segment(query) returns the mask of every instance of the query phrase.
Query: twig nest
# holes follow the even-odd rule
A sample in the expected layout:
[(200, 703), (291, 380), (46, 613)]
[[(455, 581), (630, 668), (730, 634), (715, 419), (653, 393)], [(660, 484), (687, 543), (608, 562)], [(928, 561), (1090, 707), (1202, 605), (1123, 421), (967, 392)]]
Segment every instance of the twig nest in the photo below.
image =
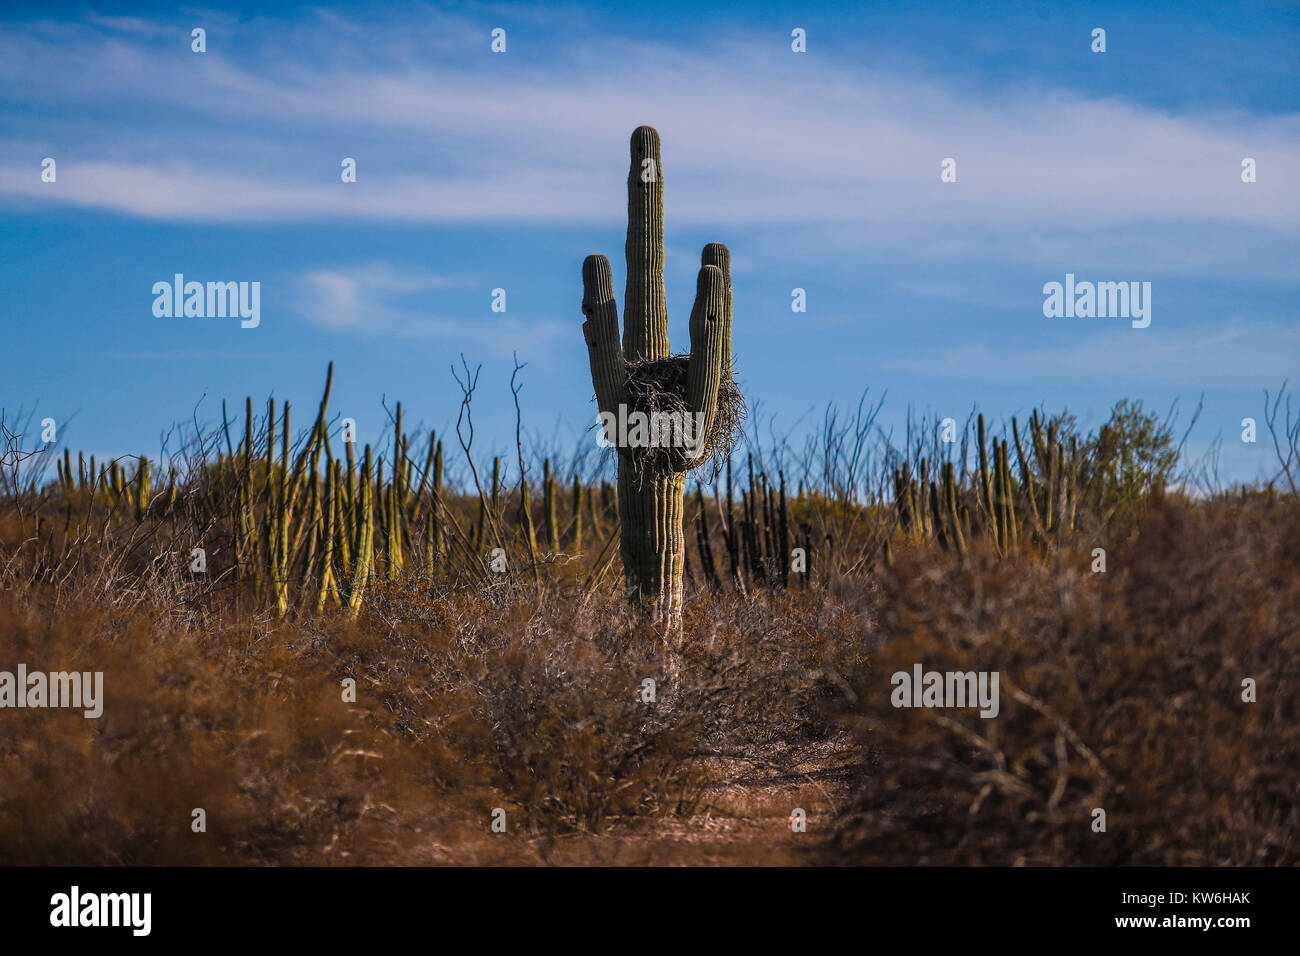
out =
[[(680, 427), (693, 428), (686, 400), (690, 356), (685, 352), (662, 359), (627, 362), (623, 391), (629, 421), (644, 426), (640, 442), (634, 426), (617, 443), (620, 454), (638, 476), (661, 477), (710, 465), (714, 474), (725, 462), (738, 437), (746, 408), (732, 369), (725, 370), (720, 381), (714, 418), (705, 436)], [(665, 426), (679, 430), (665, 436)]]

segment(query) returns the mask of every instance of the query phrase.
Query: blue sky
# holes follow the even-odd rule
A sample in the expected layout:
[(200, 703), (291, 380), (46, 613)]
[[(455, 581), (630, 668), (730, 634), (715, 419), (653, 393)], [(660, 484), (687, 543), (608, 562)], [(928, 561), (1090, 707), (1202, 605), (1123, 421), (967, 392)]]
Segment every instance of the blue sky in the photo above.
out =
[[(384, 430), (382, 398), (403, 400), (409, 421), (449, 429), (461, 396), (448, 368), (461, 354), (484, 367), (474, 410), (483, 454), (512, 448), (511, 351), (527, 362), (522, 395), (528, 430), (576, 442), (595, 415), (580, 316), (582, 257), (606, 253), (622, 288), (628, 134), (650, 124), (663, 136), (670, 332), (675, 350), (684, 348), (700, 248), (714, 239), (732, 248), (737, 366), (746, 393), (783, 428), (888, 390), (882, 422), (897, 425), (910, 407), (963, 419), (973, 404), (996, 416), (1067, 407), (1094, 428), (1120, 398), (1206, 407), (1188, 450), (1197, 453), (1221, 433), (1223, 476), (1251, 480), (1269, 466), (1271, 450), (1239, 442), (1242, 417), (1262, 419), (1263, 389), (1300, 380), (1300, 11), (1295, 4), (1030, 4), (1012, 4), (746, 5), (744, 13), (698, 4), (367, 5), (242, 8), (10, 4), (0, 20), (0, 289), (2, 403), (72, 422), (62, 436), (75, 450), (156, 454), (165, 428), (273, 394), (309, 414), (329, 360), (336, 361), (335, 411), (356, 418), (364, 440)], [(152, 285), (179, 272), (194, 280), (261, 282), (261, 323), (154, 317)], [(1152, 321), (1044, 318), (1042, 286), (1069, 273), (1083, 280), (1152, 282)], [(357, 159), (357, 183), (340, 182), (342, 158)], [(957, 159), (957, 183), (939, 182), (944, 157)], [(1256, 159), (1258, 182), (1241, 182), (1242, 157)], [(207, 30), (207, 53), (191, 52), (192, 28)], [(806, 29), (808, 53), (790, 51), (793, 28)], [(807, 290), (807, 313), (790, 311), (794, 287)], [(1107, 52), (1090, 51), (1092, 28), (1106, 29)], [(42, 158), (57, 160), (57, 182), (41, 182)], [(495, 27), (506, 29), (507, 53), (489, 51)], [(496, 287), (507, 290), (507, 312), (490, 311)]]

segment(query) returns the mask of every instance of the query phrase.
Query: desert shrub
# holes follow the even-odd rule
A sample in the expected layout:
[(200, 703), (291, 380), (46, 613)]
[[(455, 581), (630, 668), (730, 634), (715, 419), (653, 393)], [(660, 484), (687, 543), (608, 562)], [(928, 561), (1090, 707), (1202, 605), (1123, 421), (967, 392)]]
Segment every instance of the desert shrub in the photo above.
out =
[(1110, 417), (1084, 445), (1080, 481), (1091, 506), (1121, 535), (1133, 527), (1153, 493), (1162, 492), (1171, 479), (1178, 460), (1171, 427), (1153, 413), (1145, 412), (1140, 401), (1121, 400), (1112, 410)]
[[(982, 488), (980, 458), (928, 441), (870, 449), (871, 418), (828, 428), (807, 455), (754, 453), (744, 476), (691, 499), (692, 577), (680, 633), (662, 634), (620, 594), (614, 489), (571, 470), (572, 497), (542, 483), (544, 542), (530, 541), (521, 485), (445, 483), (412, 470), (378, 517), (372, 576), (359, 607), (318, 606), (324, 537), (314, 534), (311, 481), (290, 528), (289, 593), (278, 603), (267, 563), (272, 468), (211, 452), (222, 446), (200, 439), (183, 474), (142, 496), (143, 474), (114, 469), (106, 484), (68, 455), (56, 486), (29, 467), (49, 450), (0, 463), (0, 668), (103, 670), (107, 700), (101, 720), (57, 710), (5, 711), (0, 727), (0, 864), (730, 862), (920, 863), (1296, 863), (1297, 681), (1300, 504), (1273, 488), (1193, 501), (1166, 490), (1174, 460), (1169, 429), (1137, 404), (1120, 403), (1096, 435), (1081, 438), (1071, 415), (1033, 415), (1027, 429), (996, 434), (991, 494)], [(889, 675), (918, 661), (928, 670), (999, 671), (1002, 711), (991, 721), (964, 711), (894, 710)], [(886, 480), (897, 467), (895, 489), (928, 493), (909, 528)], [(810, 839), (793, 840), (785, 813), (800, 804), (818, 821)], [(500, 542), (509, 572), (488, 571), (483, 556)], [(195, 541), (209, 553), (205, 573), (187, 567)], [(809, 575), (789, 564), (791, 547), (807, 548)], [(1241, 701), (1242, 678), (1258, 681), (1258, 703)], [(1108, 549), (1106, 574), (1090, 570), (1097, 545)], [(1107, 832), (1091, 831), (1093, 809), (1107, 810)], [(206, 810), (207, 832), (191, 830), (192, 810)], [(496, 808), (508, 814), (505, 834), (489, 829)], [(355, 681), (356, 703), (342, 701), (343, 682)], [(425, 464), (440, 460), (431, 435)]]
[[(9, 668), (103, 670), (106, 704), (98, 721), (64, 710), (11, 711), (0, 733), (0, 863), (152, 864), (438, 862), (537, 862), (555, 836), (642, 828), (653, 821), (688, 817), (700, 807), (718, 756), (748, 752), (765, 742), (826, 734), (827, 671), (845, 670), (860, 648), (854, 611), (796, 595), (707, 595), (691, 603), (689, 631), (696, 638), (668, 654), (661, 636), (615, 593), (603, 593), (575, 614), (572, 594), (480, 593), (470, 589), (432, 589), (410, 578), (378, 586), (360, 617), (333, 614), (282, 621), (243, 616), (218, 608), (173, 615), (145, 601), (123, 609), (100, 603), (98, 591), (64, 597), (55, 614), (46, 589), (0, 590), (0, 627)], [(491, 813), (506, 810), (508, 834), (491, 834)], [(206, 811), (206, 833), (191, 831), (193, 809)], [(656, 679), (656, 702), (642, 700), (642, 681)], [(356, 682), (356, 703), (341, 699), (346, 679)]]
[[(348, 709), (324, 674), (300, 665), (284, 633), (274, 633), (253, 644), (234, 626), (205, 634), (136, 611), (116, 612), (96, 606), (66, 605), (57, 616), (7, 594), (0, 597), (0, 620), (9, 667), (24, 661), (31, 669), (103, 671), (104, 716), (86, 720), (78, 710), (9, 710), (0, 737), (0, 858), (4, 863), (127, 864), (328, 861), (371, 847), (370, 821), (389, 812), (383, 804), (420, 779), (418, 753), (400, 746), (391, 726), (374, 726), (360, 709)], [(192, 829), (196, 807), (206, 814), (206, 833)]]
[[(843, 714), (865, 750), (855, 792), (820, 858), (849, 863), (1001, 864), (1294, 865), (1300, 858), (1294, 783), (1300, 759), (1300, 629), (1292, 613), (1300, 598), (1300, 508), (1294, 499), (1258, 498), (1247, 503), (1166, 501), (1146, 517), (1135, 537), (1110, 553), (1106, 573), (1092, 573), (1087, 549), (1065, 549), (1008, 565), (977, 556), (968, 563), (904, 556), (883, 584), (881, 643), (869, 668), (853, 677), (859, 703)], [(1001, 713), (986, 721), (970, 710), (893, 709), (889, 676), (918, 662), (928, 670), (1000, 671)], [(1258, 703), (1242, 701), (1244, 678), (1258, 682)], [(1107, 832), (1092, 831), (1095, 808), (1106, 810)]]

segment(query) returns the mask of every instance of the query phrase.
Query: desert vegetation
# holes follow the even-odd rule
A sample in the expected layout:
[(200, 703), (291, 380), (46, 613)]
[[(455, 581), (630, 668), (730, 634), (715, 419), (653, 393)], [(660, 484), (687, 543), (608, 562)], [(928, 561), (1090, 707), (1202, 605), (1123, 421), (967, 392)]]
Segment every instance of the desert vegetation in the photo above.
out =
[[(1126, 401), (1093, 433), (1046, 409), (995, 424), (973, 411), (948, 442), (940, 420), (915, 417), (901, 436), (877, 425), (880, 402), (827, 412), (805, 439), (770, 439), (757, 409), (717, 474), (701, 470), (684, 495), (682, 642), (671, 656), (653, 615), (625, 599), (611, 449), (558, 450), (523, 441), (515, 462), (475, 457), (470, 413), (478, 376), (466, 364), (458, 374), (466, 393), (456, 434), (413, 429), (395, 406), (388, 435), (365, 446), (329, 408), (329, 378), (314, 416), (294, 427), (289, 404), (245, 402), (244, 415), (181, 431), (161, 457), (99, 461), (38, 439), (30, 417), (4, 416), (0, 502), (0, 667), (104, 672), (103, 717), (50, 708), (0, 711), (0, 860), (6, 863), (215, 863), (1296, 864), (1300, 632), (1300, 509), (1294, 485), (1300, 424), (1272, 397), (1265, 411), (1280, 462), (1275, 478), (1249, 487), (1216, 487), (1212, 461), (1186, 461), (1174, 423)], [(919, 663), (942, 670), (1000, 672), (1002, 704), (996, 720), (970, 710), (894, 709), (889, 675)], [(1107, 811), (1107, 831), (1092, 828), (1096, 808)]]

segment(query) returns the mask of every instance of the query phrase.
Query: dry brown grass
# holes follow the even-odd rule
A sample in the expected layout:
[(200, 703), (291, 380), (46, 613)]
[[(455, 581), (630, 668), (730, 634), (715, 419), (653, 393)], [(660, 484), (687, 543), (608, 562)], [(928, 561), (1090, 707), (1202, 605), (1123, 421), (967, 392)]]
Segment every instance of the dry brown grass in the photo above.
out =
[[(1164, 502), (1149, 513), (1134, 538), (1111, 549), (1106, 574), (1093, 574), (1088, 544), (1006, 563), (978, 553), (964, 566), (921, 553), (901, 554), (894, 573), (885, 577), (880, 649), (871, 669), (853, 675), (858, 704), (844, 710), (865, 753), (855, 791), (821, 857), (824, 861), (879, 864), (1000, 864), (1295, 865), (1300, 859), (1300, 619), (1300, 508), (1294, 498), (1256, 495), (1204, 504)], [(916, 662), (936, 670), (995, 670), (1001, 673), (1001, 715), (984, 721), (972, 712), (891, 708), (889, 675)], [(1250, 677), (1258, 684), (1258, 702), (1242, 702), (1242, 679)], [(1106, 833), (1091, 830), (1094, 808), (1107, 811)]]
[[(1267, 492), (1139, 501), (1132, 535), (1083, 518), (1080, 532), (995, 555), (986, 536), (973, 535), (967, 556), (897, 537), (892, 570), (879, 549), (894, 528), (893, 508), (815, 489), (791, 498), (791, 512), (815, 548), (811, 584), (697, 590), (687, 599), (683, 645), (674, 651), (618, 595), (608, 528), (588, 535), (582, 553), (543, 553), (527, 568), (517, 526), (508, 526), (512, 572), (496, 581), (458, 565), (412, 560), (403, 574), (373, 582), (358, 618), (299, 601), (278, 621), (232, 581), (230, 489), (208, 488), (199, 469), (167, 516), (112, 513), (36, 490), (0, 505), (0, 669), (103, 671), (106, 701), (100, 720), (61, 710), (0, 710), (0, 864), (1296, 864), (1300, 767), (1300, 501)], [(893, 709), (889, 675), (921, 662), (926, 669), (998, 671), (1002, 713), (983, 721), (971, 711)], [(477, 498), (447, 492), (444, 506), (463, 528), (477, 520)], [(205, 541), (213, 558), (207, 576), (188, 575), (183, 558), (193, 540)], [(1107, 546), (1108, 573), (1091, 574), (1092, 549)], [(1258, 703), (1241, 702), (1242, 678), (1258, 682)], [(806, 810), (808, 832), (791, 832), (790, 812)], [(191, 831), (192, 809), (206, 810), (207, 833)], [(1093, 809), (1106, 809), (1108, 831), (1092, 832)], [(506, 811), (507, 833), (490, 830), (495, 808)], [(655, 703), (640, 699), (647, 677), (658, 683)], [(356, 703), (341, 700), (347, 678), (356, 681)]]
[[(814, 667), (827, 656), (820, 613), (788, 596), (716, 599), (694, 607), (690, 627), (700, 640), (684, 654), (680, 684), (668, 686), (662, 641), (613, 595), (602, 595), (577, 615), (565, 597), (499, 601), (465, 590), (432, 596), (395, 585), (380, 593), (356, 622), (339, 614), (282, 624), (236, 623), (213, 614), (202, 624), (66, 601), (54, 615), (40, 592), (0, 595), (0, 627), (9, 657), (34, 669), (102, 670), (105, 675), (105, 716), (95, 721), (65, 710), (6, 711), (0, 735), (0, 857), (3, 863), (167, 864), (248, 863), (495, 863), (649, 861), (672, 862), (673, 831), (701, 838), (700, 859), (714, 859), (724, 837), (710, 821), (729, 814), (708, 795), (729, 755), (811, 731), (820, 685)], [(491, 812), (499, 806), (507, 813), (507, 834), (490, 833)], [(207, 811), (208, 833), (191, 833), (191, 810)], [(640, 700), (646, 676), (660, 684), (656, 704)], [(342, 680), (357, 683), (357, 704), (342, 702)]]

